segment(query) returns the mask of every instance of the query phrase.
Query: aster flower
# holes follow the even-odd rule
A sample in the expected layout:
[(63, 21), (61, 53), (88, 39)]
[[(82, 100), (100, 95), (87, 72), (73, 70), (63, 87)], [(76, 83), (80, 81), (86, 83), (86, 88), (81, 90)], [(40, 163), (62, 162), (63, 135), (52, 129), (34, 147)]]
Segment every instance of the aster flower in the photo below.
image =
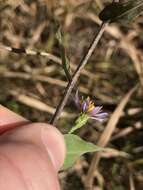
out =
[(77, 90), (75, 97), (75, 102), (78, 108), (81, 112), (81, 113), (85, 114), (89, 116), (89, 118), (102, 122), (107, 118), (108, 114), (108, 113), (102, 111), (102, 107), (104, 106), (95, 106), (94, 102), (90, 99), (90, 97), (85, 98), (87, 99), (83, 99), (83, 96), (80, 100), (78, 93), (78, 92)]
[(88, 97), (85, 99), (84, 100), (82, 96), (81, 100), (78, 95), (78, 91), (77, 90), (75, 97), (75, 102), (77, 106), (80, 111), (80, 115), (79, 116), (75, 122), (75, 124), (70, 130), (68, 133), (70, 134), (74, 132), (76, 130), (80, 128), (85, 125), (88, 121), (89, 119), (93, 119), (101, 122), (105, 120), (107, 118), (108, 114), (104, 112), (102, 112), (102, 106), (95, 106), (93, 101)]

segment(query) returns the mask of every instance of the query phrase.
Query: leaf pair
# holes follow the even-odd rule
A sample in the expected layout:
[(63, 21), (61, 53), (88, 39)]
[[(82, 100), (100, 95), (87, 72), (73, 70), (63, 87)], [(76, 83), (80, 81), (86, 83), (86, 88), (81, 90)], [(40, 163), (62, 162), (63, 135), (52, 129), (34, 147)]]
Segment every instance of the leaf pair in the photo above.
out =
[(130, 22), (138, 16), (143, 12), (143, 0), (129, 0), (123, 3), (117, 3), (115, 2), (108, 5), (103, 9), (99, 15), (99, 17), (102, 21), (107, 22), (115, 22), (117, 21), (124, 24)]

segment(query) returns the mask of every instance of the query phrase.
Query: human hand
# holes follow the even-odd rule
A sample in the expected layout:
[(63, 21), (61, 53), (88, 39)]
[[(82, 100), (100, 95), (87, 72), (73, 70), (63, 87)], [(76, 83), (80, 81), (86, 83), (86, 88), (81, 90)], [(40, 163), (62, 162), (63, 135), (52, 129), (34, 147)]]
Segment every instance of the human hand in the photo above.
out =
[(58, 171), (62, 165), (65, 157), (65, 146), (63, 137), (59, 131), (54, 127), (47, 124), (41, 123), (31, 123), (25, 119), (8, 110), (2, 106), (0, 106), (0, 189), (3, 190), (60, 190), (57, 174)]

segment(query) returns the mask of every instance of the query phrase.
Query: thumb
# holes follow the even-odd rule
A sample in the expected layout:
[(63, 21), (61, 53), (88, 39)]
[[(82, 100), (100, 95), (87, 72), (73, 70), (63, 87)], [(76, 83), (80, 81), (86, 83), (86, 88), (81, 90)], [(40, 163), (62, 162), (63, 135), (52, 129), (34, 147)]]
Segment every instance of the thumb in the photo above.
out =
[(2, 106), (0, 106), (0, 134), (4, 133), (4, 134), (0, 136), (0, 142), (4, 141), (8, 141), (27, 142), (35, 144), (43, 149), (46, 149), (54, 167), (55, 167), (56, 171), (58, 171), (62, 165), (64, 161), (66, 150), (63, 135), (55, 127), (48, 124), (42, 123), (30, 123), (29, 121), (22, 117), (16, 114)]

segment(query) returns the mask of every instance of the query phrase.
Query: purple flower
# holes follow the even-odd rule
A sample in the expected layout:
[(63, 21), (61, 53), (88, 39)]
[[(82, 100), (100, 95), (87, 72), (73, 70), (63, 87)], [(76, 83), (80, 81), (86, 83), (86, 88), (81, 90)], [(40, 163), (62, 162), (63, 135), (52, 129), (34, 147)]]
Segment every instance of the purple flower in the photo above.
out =
[(75, 97), (75, 102), (78, 108), (81, 112), (86, 114), (92, 119), (94, 119), (101, 122), (105, 120), (107, 118), (108, 114), (108, 113), (102, 111), (102, 106), (95, 106), (93, 101), (89, 98), (91, 97), (87, 97), (86, 99), (83, 99), (83, 96), (80, 100), (78, 93), (78, 92), (77, 90)]

